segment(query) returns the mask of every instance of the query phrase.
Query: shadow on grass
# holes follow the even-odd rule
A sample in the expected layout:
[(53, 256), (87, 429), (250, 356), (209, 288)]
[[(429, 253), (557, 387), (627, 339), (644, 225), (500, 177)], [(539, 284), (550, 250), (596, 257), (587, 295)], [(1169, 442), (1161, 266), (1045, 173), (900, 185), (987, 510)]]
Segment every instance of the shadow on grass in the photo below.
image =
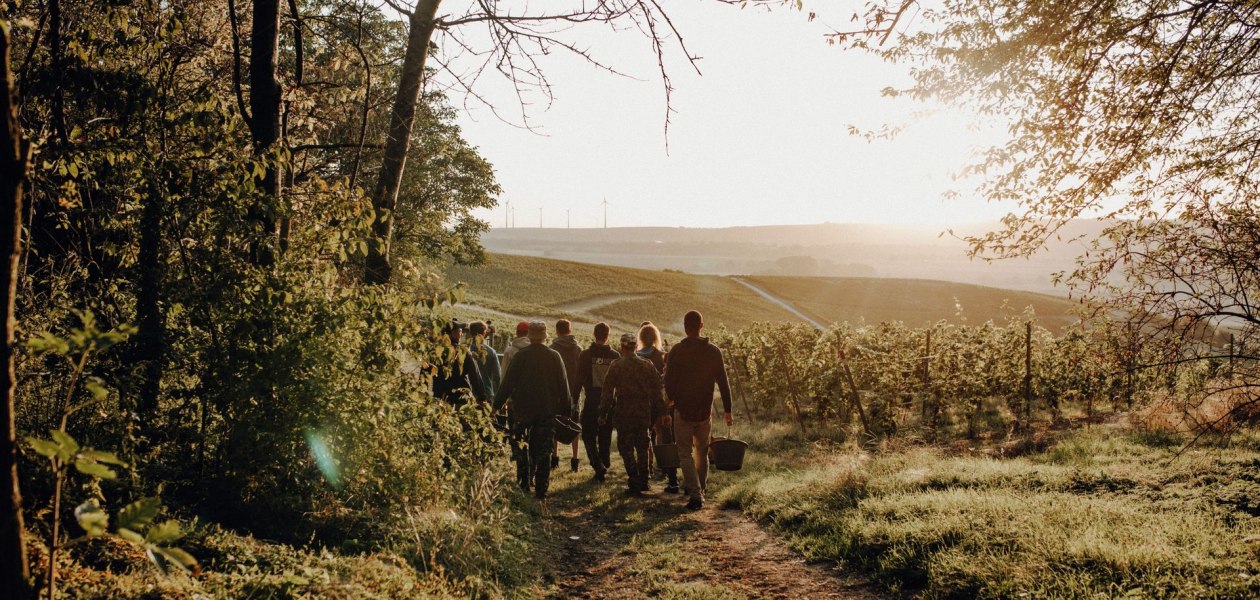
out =
[[(653, 490), (640, 497), (625, 496), (625, 476), (611, 470), (605, 482), (595, 482), (586, 469), (576, 473), (554, 474), (548, 501), (539, 505), (542, 520), (543, 536), (547, 541), (553, 570), (547, 583), (553, 584), (551, 597), (610, 596), (620, 590), (635, 593), (644, 592), (633, 588), (636, 576), (653, 580), (653, 573), (644, 573), (642, 564), (660, 561), (638, 561), (643, 544), (651, 542), (657, 550), (663, 544), (668, 546), (693, 534), (701, 525), (686, 517), (686, 495), (664, 493), (661, 482), (652, 481)], [(659, 564), (661, 571), (670, 569), (671, 565)]]

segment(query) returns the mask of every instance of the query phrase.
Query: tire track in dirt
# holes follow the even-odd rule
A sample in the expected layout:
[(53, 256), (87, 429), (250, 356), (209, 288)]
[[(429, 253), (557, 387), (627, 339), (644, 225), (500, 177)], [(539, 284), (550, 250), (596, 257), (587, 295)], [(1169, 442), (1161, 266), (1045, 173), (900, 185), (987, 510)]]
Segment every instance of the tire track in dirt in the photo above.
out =
[(653, 298), (654, 294), (639, 293), (641, 294), (607, 294), (592, 296), (554, 306), (555, 310), (567, 312), (588, 314), (598, 308), (619, 302), (640, 300)]
[(827, 326), (806, 314), (788, 302), (772, 294), (758, 286), (742, 278), (732, 276), (733, 280), (741, 284), (755, 292), (765, 299), (786, 310), (792, 314), (803, 320), (817, 329), (826, 329)]

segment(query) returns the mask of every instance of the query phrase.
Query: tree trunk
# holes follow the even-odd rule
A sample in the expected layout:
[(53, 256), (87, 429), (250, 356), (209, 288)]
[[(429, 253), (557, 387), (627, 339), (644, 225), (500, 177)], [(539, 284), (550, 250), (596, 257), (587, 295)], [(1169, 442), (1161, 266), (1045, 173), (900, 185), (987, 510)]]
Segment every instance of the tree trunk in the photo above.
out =
[(141, 378), (137, 408), (142, 424), (151, 425), (158, 408), (158, 400), (164, 367), (163, 363), (165, 346), (165, 324), (160, 305), (161, 287), (164, 276), (164, 263), (161, 249), (162, 235), (161, 228), (164, 210), (163, 185), (154, 185), (142, 209), (138, 255), (139, 281), (136, 306), (139, 323), (139, 333), (136, 337), (136, 361), (143, 369)]
[(14, 314), (21, 240), (21, 228), (23, 209), (23, 188), (27, 179), (30, 152), (29, 143), (24, 139), (17, 117), (13, 78), (9, 66), (9, 24), (0, 20), (0, 66), (3, 70), (4, 90), (0, 97), (0, 107), (6, 121), (0, 145), (0, 239), (0, 254), (4, 256), (3, 279), (0, 283), (0, 303), (4, 311), (4, 366), (0, 370), (0, 390), (3, 394), (0, 404), (0, 426), (5, 427), (0, 442), (0, 472), (3, 502), (0, 506), (0, 597), (20, 599), (32, 597), (23, 537), (24, 533), (19, 482), (17, 470), (17, 450), (14, 409), (15, 382), (14, 359), (16, 321)]
[(392, 110), (388, 136), (385, 145), (382, 165), (372, 197), (376, 216), (373, 228), (377, 243), (370, 246), (366, 262), (365, 282), (379, 284), (389, 282), (392, 270), (389, 257), (397, 198), (407, 155), (429, 47), (435, 24), (435, 15), (441, 0), (419, 0), (409, 19), (409, 32), (398, 90)]
[(271, 264), (275, 256), (276, 217), (282, 196), (280, 167), (269, 154), (273, 153), (280, 138), (281, 88), (277, 76), (278, 65), (277, 61), (280, 17), (279, 0), (254, 0), (251, 34), (250, 83), (251, 130), (254, 138), (256, 154), (269, 160), (261, 186), (264, 197), (253, 209), (251, 217), (260, 229), (260, 235), (252, 254), (256, 264)]

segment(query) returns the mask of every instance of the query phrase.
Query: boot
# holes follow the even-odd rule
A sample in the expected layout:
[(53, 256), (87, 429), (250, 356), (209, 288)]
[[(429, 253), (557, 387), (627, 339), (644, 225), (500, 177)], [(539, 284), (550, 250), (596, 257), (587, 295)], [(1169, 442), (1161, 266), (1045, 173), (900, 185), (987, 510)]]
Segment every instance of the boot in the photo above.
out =
[(576, 457), (570, 459), (571, 472), (577, 473), (579, 467), (580, 459)]
[(677, 469), (670, 469), (667, 473), (668, 482), (664, 492), (671, 493), (679, 493), (680, 491), (678, 483)]

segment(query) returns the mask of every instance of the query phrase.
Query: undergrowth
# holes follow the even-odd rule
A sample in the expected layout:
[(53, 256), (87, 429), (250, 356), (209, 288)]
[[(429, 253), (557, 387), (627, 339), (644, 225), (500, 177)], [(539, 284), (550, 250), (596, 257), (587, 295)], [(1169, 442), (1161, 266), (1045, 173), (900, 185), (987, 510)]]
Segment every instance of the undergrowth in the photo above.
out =
[(1179, 454), (1184, 440), (1171, 434), (1152, 435), (1109, 426), (1070, 432), (1043, 451), (1009, 459), (954, 454), (937, 447), (911, 447), (872, 455), (850, 444), (823, 441), (802, 445), (787, 426), (768, 426), (757, 431), (742, 474), (719, 492), (719, 499), (779, 528), (808, 559), (838, 562), (861, 569), (889, 591), (920, 594), (926, 598), (1142, 596), (1155, 597), (1255, 597), (1260, 591), (1260, 456), (1255, 437), (1235, 438), (1230, 446), (1198, 446)]

